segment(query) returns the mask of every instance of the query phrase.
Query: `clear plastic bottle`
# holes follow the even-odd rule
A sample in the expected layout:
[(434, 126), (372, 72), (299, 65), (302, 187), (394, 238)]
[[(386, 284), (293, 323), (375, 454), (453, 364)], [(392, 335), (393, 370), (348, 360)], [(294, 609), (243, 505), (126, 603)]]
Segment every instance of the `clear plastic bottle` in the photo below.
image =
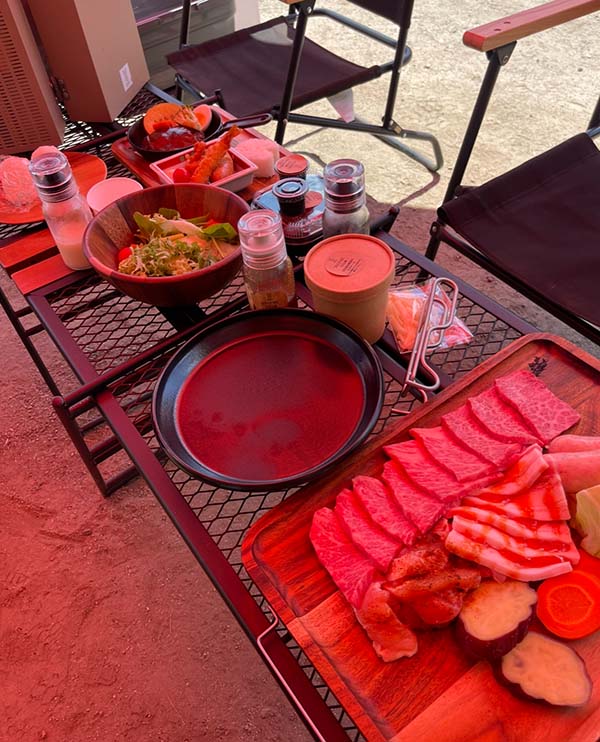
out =
[(292, 263), (287, 253), (280, 216), (273, 211), (265, 209), (247, 212), (238, 222), (238, 226), (243, 262), (243, 272), (247, 295), (251, 309), (265, 309), (292, 306), (296, 306), (295, 283)]
[(67, 266), (74, 270), (90, 269), (90, 265), (83, 251), (82, 241), (84, 230), (92, 218), (92, 214), (84, 198), (80, 193), (66, 156), (58, 150), (50, 150), (33, 156), (29, 167), (33, 180), (42, 203), (42, 212), (62, 258)]
[(369, 234), (369, 213), (366, 203), (364, 168), (362, 164), (356, 160), (350, 159), (338, 159), (327, 164), (324, 169), (325, 201), (325, 210), (323, 216), (323, 234), (325, 238), (335, 235), (348, 233)]

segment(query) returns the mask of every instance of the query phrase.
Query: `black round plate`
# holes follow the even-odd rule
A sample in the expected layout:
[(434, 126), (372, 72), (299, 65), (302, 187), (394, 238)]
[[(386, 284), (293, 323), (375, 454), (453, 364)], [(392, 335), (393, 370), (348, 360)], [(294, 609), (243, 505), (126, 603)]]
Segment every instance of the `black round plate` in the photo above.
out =
[(350, 328), (332, 318), (302, 309), (277, 309), (241, 313), (206, 327), (177, 351), (163, 371), (154, 390), (152, 411), (154, 424), (161, 445), (172, 460), (191, 475), (228, 488), (248, 491), (282, 489), (314, 479), (356, 449), (367, 437), (379, 417), (384, 395), (382, 366), (372, 347)]

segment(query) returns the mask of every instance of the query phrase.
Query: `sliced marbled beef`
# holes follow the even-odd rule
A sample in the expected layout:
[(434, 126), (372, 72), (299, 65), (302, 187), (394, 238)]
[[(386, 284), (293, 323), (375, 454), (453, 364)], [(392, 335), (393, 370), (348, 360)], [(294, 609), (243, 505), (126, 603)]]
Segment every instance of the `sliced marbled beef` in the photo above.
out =
[(430, 455), (438, 464), (447, 470), (461, 482), (467, 482), (494, 475), (498, 472), (498, 467), (486, 460), (463, 445), (454, 438), (440, 426), (428, 428), (411, 428), (410, 433), (415, 439), (419, 440)]
[(418, 488), (410, 482), (402, 470), (392, 461), (388, 461), (384, 465), (382, 477), (387, 484), (393, 496), (407, 519), (415, 525), (421, 534), (426, 534), (444, 514), (447, 509), (447, 505), (436, 498), (431, 497), (428, 493)]
[(413, 544), (418, 534), (417, 529), (405, 516), (392, 497), (385, 485), (379, 480), (373, 477), (360, 475), (353, 479), (353, 490), (364, 508), (374, 522), (391, 536), (407, 545)]
[(472, 413), (485, 430), (494, 437), (506, 442), (524, 444), (541, 443), (541, 440), (533, 430), (529, 428), (522, 416), (500, 396), (498, 391), (494, 386), (478, 395), (469, 399), (467, 403)]
[(351, 605), (357, 608), (361, 606), (367, 590), (373, 581), (376, 571), (374, 564), (357, 549), (344, 530), (333, 510), (326, 508), (321, 508), (314, 513), (310, 531), (310, 538), (319, 559), (341, 592)]
[(580, 420), (580, 415), (568, 404), (559, 398), (548, 388), (546, 384), (527, 370), (521, 370), (496, 379), (495, 386), (502, 399), (512, 406), (525, 420), (528, 426), (533, 430), (543, 443), (547, 443), (558, 435), (571, 427)]
[(442, 418), (442, 425), (457, 441), (494, 465), (499, 469), (505, 469), (517, 458), (523, 449), (523, 443), (513, 443), (500, 440), (490, 435), (473, 414), (467, 405), (463, 405), (457, 409), (445, 414)]
[(432, 497), (446, 503), (455, 503), (471, 489), (460, 482), (445, 469), (441, 467), (417, 441), (411, 440), (396, 444), (384, 446), (384, 451), (404, 472), (412, 483), (425, 491)]
[(389, 536), (373, 522), (361, 505), (354, 493), (347, 489), (343, 489), (337, 496), (334, 511), (345, 529), (347, 534), (361, 552), (371, 559), (382, 572), (386, 573), (392, 560), (403, 544)]

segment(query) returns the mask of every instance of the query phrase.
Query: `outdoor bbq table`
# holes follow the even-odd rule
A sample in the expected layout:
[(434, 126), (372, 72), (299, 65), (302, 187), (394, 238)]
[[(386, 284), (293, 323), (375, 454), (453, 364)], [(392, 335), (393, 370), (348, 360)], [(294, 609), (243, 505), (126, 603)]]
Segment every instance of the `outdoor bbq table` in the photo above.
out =
[[(14, 285), (0, 291), (0, 302), (48, 385), (55, 409), (103, 495), (108, 495), (138, 474), (142, 476), (248, 636), (254, 644), (315, 737), (327, 740), (364, 739), (293, 638), (273, 620), (269, 607), (242, 564), (240, 549), (246, 531), (258, 518), (297, 490), (247, 493), (223, 489), (191, 477), (167, 458), (154, 433), (151, 415), (152, 394), (157, 379), (169, 358), (185, 341), (209, 323), (248, 308), (241, 277), (192, 311), (184, 309), (165, 313), (124, 296), (91, 271), (73, 272), (65, 268), (47, 231), (38, 226), (33, 228), (0, 227), (0, 263)], [(522, 335), (536, 329), (454, 276), (460, 291), (457, 313), (475, 336), (469, 345), (435, 352), (431, 360), (440, 372), (442, 389)], [(385, 397), (381, 415), (371, 435), (379, 434), (394, 416), (393, 409), (409, 410), (419, 402), (414, 398), (399, 395), (406, 367), (388, 330), (375, 347), (384, 369)], [(382, 230), (376, 233), (396, 252), (396, 285), (412, 284), (422, 274), (447, 275), (442, 269)], [(69, 389), (61, 389), (55, 380), (55, 358), (47, 359), (35, 339), (44, 333), (52, 339), (76, 379)], [(110, 137), (81, 145), (84, 151), (101, 155), (107, 164), (109, 176), (126, 172), (113, 155)], [(301, 306), (310, 308), (310, 296), (297, 266), (297, 290)], [(115, 471), (116, 463), (126, 452), (129, 463)]]

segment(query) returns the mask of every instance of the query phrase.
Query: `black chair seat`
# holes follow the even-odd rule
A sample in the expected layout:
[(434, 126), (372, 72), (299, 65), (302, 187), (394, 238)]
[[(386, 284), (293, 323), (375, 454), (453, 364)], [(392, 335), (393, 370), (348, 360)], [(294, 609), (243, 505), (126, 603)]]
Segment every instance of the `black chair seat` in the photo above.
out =
[[(243, 29), (227, 36), (208, 41), (200, 45), (184, 48), (167, 56), (168, 63), (195, 88), (207, 94), (222, 88), (226, 109), (238, 117), (271, 111), (279, 105), (285, 84), (291, 57), (294, 31), (282, 16), (248, 29)], [(306, 38), (304, 42), (291, 108), (295, 109), (338, 92), (379, 77), (385, 70), (378, 66), (366, 68), (339, 57)], [(243, 70), (243, 85), (239, 81)]]
[(600, 327), (600, 306), (598, 285), (600, 278), (600, 152), (588, 135), (583, 132), (510, 171), (445, 203), (438, 211), (440, 221), (449, 226), (501, 270), (568, 311)]

